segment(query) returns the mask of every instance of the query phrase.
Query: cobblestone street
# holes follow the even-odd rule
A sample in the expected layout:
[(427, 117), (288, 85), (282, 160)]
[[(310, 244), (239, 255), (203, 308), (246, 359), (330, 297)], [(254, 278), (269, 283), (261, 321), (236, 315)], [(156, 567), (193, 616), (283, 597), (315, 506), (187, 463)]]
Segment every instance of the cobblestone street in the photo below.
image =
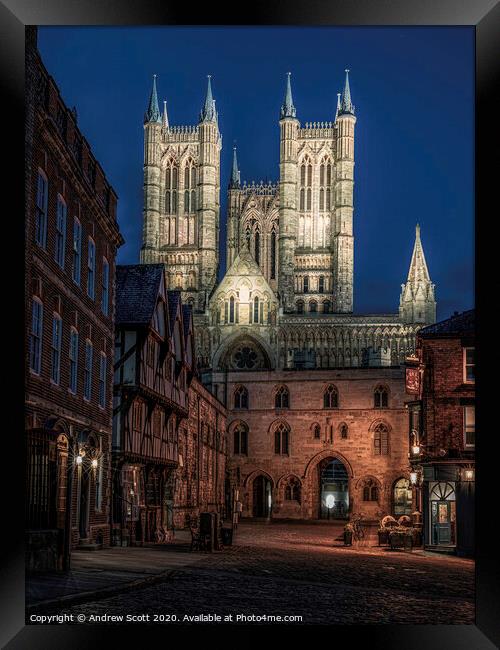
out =
[[(413, 624), (461, 624), (474, 622), (474, 561), (453, 557), (425, 554), (421, 551), (406, 552), (377, 547), (374, 531), (361, 543), (346, 549), (337, 539), (342, 529), (338, 524), (241, 523), (236, 532), (234, 545), (219, 552), (189, 554), (186, 546), (186, 565), (174, 568), (164, 580), (152, 586), (137, 587), (115, 596), (71, 606), (43, 608), (43, 613), (85, 614), (88, 623), (91, 615), (175, 615), (180, 623), (185, 615), (194, 616), (204, 614), (233, 615), (235, 623), (237, 614), (302, 616), (302, 624), (408, 623)], [(159, 551), (151, 550), (152, 559)]]

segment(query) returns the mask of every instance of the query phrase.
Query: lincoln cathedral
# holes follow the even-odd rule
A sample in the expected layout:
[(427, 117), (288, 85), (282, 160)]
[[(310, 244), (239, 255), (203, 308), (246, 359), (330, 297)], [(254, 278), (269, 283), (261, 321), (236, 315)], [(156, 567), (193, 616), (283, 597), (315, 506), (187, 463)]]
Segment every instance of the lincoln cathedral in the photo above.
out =
[(215, 371), (303, 368), (342, 368), (397, 365), (414, 349), (415, 335), (421, 326), (435, 322), (436, 303), (417, 224), (415, 243), (407, 280), (402, 286), (398, 313), (354, 315), (353, 275), (354, 257), (353, 210), (355, 117), (348, 71), (331, 122), (300, 123), (293, 100), (290, 73), (286, 77), (286, 89), (279, 115), (280, 145), (279, 182), (267, 184), (241, 181), (235, 148), (227, 200), (226, 274), (218, 284), (220, 215), (220, 156), (222, 141), (210, 78), (198, 125), (174, 126), (169, 123), (166, 104), (160, 113), (155, 79), (144, 121), (144, 221), (141, 263), (165, 263), (169, 289), (182, 289), (182, 299), (193, 306), (198, 335), (197, 352), (200, 366)]
[(226, 272), (218, 283), (220, 215), (220, 157), (222, 138), (210, 78), (198, 125), (174, 126), (169, 123), (166, 104), (160, 113), (155, 78), (145, 118), (144, 217), (141, 263), (164, 263), (168, 288), (181, 291), (183, 301), (193, 306), (197, 362), (203, 382), (228, 410), (228, 480), (241, 505), (242, 516), (306, 519), (343, 517), (360, 509), (373, 520), (387, 513), (410, 514), (412, 506), (408, 470), (408, 437), (402, 362), (415, 348), (415, 335), (422, 326), (435, 322), (436, 303), (417, 224), (414, 248), (406, 282), (402, 285), (398, 313), (354, 315), (353, 274), (354, 252), (353, 220), (354, 148), (356, 117), (347, 73), (331, 122), (300, 123), (293, 99), (289, 73), (279, 116), (280, 146), (279, 180), (275, 185), (241, 181), (236, 149), (234, 149), (227, 201)]

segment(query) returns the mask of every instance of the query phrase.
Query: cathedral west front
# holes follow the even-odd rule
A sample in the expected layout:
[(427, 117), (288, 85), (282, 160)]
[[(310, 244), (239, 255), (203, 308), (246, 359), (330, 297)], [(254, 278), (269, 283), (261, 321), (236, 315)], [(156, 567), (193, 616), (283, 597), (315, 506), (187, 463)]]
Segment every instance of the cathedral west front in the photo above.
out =
[(210, 78), (197, 125), (176, 126), (169, 124), (166, 103), (160, 113), (155, 78), (144, 121), (144, 203), (141, 263), (164, 263), (168, 288), (181, 291), (183, 301), (193, 306), (198, 364), (204, 384), (229, 408), (228, 422), (230, 481), (242, 504), (243, 516), (304, 519), (344, 518), (354, 510), (374, 519), (383, 514), (408, 514), (411, 508), (408, 474), (408, 437), (402, 362), (414, 351), (416, 331), (436, 320), (436, 303), (417, 224), (413, 253), (406, 282), (401, 286), (399, 309), (392, 314), (354, 314), (354, 259), (353, 202), (356, 118), (348, 72), (330, 122), (300, 123), (292, 97), (291, 76), (287, 74), (284, 98), (279, 113), (279, 180), (275, 183), (242, 182), (235, 148), (227, 197), (226, 272), (218, 283), (220, 239), (220, 154), (223, 143)]

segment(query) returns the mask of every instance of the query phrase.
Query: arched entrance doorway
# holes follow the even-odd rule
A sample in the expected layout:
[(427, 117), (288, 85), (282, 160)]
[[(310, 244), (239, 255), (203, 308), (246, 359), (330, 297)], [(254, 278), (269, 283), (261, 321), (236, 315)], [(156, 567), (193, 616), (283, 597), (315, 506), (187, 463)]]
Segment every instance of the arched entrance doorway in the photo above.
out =
[(456, 523), (456, 497), (454, 484), (448, 482), (430, 483), (430, 495), (431, 515), (430, 519), (431, 531), (431, 543), (434, 545), (455, 545), (456, 541), (455, 529)]
[(337, 458), (326, 458), (318, 465), (320, 502), (319, 505), (319, 517), (322, 519), (345, 519), (348, 517), (349, 505), (348, 474), (345, 465)]
[(253, 517), (270, 517), (272, 506), (272, 485), (270, 480), (265, 476), (261, 474), (254, 479), (253, 484)]
[(395, 517), (399, 517), (403, 515), (411, 515), (412, 511), (412, 491), (409, 480), (404, 478), (401, 478), (394, 483), (393, 492), (393, 513)]

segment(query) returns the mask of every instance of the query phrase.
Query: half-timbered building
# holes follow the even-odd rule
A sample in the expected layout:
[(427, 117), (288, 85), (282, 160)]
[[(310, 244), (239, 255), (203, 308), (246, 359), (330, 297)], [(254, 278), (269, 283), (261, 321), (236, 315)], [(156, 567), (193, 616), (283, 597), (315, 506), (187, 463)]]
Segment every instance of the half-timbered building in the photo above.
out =
[[(186, 514), (198, 514), (201, 505), (217, 511), (224, 498), (219, 500), (211, 493), (211, 500), (199, 498), (199, 488), (192, 490), (192, 483), (200, 480), (200, 462), (208, 456), (199, 446), (222, 449), (222, 454), (217, 457), (219, 473), (201, 474), (208, 480), (225, 472), (225, 445), (218, 440), (217, 433), (224, 438), (225, 426), (225, 408), (200, 385), (195, 376), (193, 320), (190, 307), (182, 305), (180, 292), (166, 290), (164, 266), (160, 264), (121, 266), (117, 267), (117, 294), (113, 439), (113, 471), (114, 475), (113, 526), (115, 544), (164, 541), (175, 526), (186, 524)], [(194, 396), (202, 393), (202, 401), (209, 402), (218, 415), (211, 418), (207, 407), (201, 408)], [(203, 439), (197, 435), (213, 421), (218, 422)]]

